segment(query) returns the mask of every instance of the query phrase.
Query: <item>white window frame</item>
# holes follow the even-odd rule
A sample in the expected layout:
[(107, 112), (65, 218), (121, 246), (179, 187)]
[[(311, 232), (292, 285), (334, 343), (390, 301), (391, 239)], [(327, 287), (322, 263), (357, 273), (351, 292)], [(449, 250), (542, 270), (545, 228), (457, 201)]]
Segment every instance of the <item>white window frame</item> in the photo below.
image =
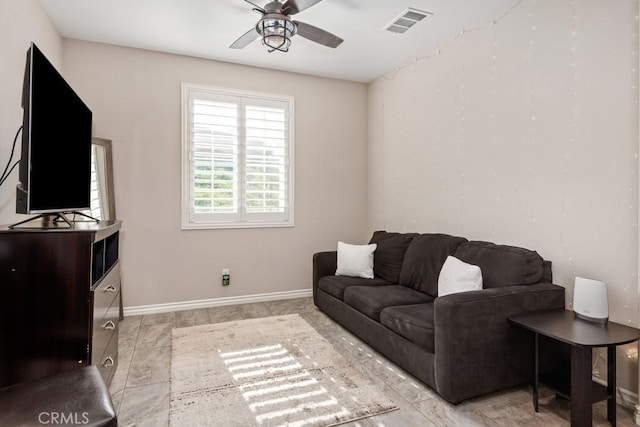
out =
[[(238, 228), (293, 227), (294, 223), (294, 97), (288, 96), (209, 86), (190, 83), (181, 83), (182, 130), (182, 229), (215, 229)], [(286, 165), (287, 169), (287, 187), (286, 191), (287, 205), (287, 214), (285, 218), (281, 218), (281, 214), (276, 215), (268, 213), (245, 213), (244, 197), (240, 197), (240, 211), (236, 214), (202, 214), (194, 215), (192, 202), (194, 187), (193, 183), (194, 177), (192, 163), (192, 147), (190, 123), (190, 111), (189, 104), (192, 94), (201, 94), (205, 99), (207, 95), (221, 97), (227, 96), (238, 98), (254, 100), (258, 103), (281, 102), (288, 104), (287, 135), (288, 161)], [(244, 125), (239, 125), (240, 137), (238, 148), (241, 158), (240, 162), (244, 163), (245, 142), (244, 137)], [(244, 172), (244, 166), (240, 170)]]

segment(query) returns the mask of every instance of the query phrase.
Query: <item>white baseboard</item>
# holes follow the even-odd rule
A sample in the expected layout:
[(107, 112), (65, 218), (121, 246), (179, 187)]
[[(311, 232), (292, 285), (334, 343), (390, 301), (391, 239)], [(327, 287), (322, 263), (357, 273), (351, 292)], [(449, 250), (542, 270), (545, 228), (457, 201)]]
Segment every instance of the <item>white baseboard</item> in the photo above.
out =
[(308, 297), (312, 297), (312, 289), (303, 289), (299, 290), (279, 292), (232, 297), (227, 297), (211, 299), (149, 305), (125, 307), (123, 311), (125, 316), (130, 316), (154, 314), (214, 307), (243, 304)]

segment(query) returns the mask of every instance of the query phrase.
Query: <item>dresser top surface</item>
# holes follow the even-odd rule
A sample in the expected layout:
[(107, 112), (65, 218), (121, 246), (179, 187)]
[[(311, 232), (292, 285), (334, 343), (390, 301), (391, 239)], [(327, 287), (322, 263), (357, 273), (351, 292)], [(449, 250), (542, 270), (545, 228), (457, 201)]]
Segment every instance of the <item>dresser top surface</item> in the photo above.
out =
[(119, 230), (122, 222), (118, 220), (104, 220), (97, 223), (93, 221), (80, 221), (72, 223), (74, 228), (69, 228), (65, 222), (50, 222), (45, 224), (41, 221), (34, 221), (32, 225), (19, 228), (10, 229), (8, 224), (0, 226), (0, 233), (85, 233), (87, 232), (100, 234), (105, 233), (110, 234)]

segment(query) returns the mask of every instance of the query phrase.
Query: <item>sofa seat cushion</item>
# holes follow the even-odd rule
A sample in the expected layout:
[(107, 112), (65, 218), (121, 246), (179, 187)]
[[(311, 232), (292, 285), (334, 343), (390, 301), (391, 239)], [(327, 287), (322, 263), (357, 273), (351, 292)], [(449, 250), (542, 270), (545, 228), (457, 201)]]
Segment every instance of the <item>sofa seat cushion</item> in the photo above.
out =
[(383, 309), (380, 315), (380, 323), (408, 340), (434, 354), (434, 302), (428, 303), (389, 307)]
[(529, 285), (537, 283), (542, 280), (544, 273), (543, 259), (537, 252), (523, 248), (478, 241), (470, 241), (459, 245), (455, 253), (455, 257), (467, 263), (479, 266), (482, 273), (484, 288), (492, 288), (519, 285)]
[(431, 302), (434, 298), (428, 295), (400, 285), (390, 285), (388, 286), (349, 286), (344, 292), (344, 302), (356, 310), (376, 321), (380, 321), (380, 312), (387, 307)]
[(449, 255), (452, 255), (460, 244), (467, 241), (466, 239), (443, 234), (422, 234), (413, 238), (405, 254), (399, 278), (399, 284), (406, 286), (425, 293), (434, 297), (438, 296), (438, 279), (442, 266)]
[(326, 292), (339, 300), (343, 300), (344, 291), (347, 287), (354, 286), (386, 286), (393, 284), (381, 278), (368, 279), (346, 276), (324, 276), (318, 280), (318, 288)]

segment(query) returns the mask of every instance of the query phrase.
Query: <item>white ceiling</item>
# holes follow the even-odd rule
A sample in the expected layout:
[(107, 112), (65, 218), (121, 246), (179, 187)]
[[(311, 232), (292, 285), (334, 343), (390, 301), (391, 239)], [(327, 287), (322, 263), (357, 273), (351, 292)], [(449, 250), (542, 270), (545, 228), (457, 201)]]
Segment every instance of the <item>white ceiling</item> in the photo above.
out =
[[(328, 77), (364, 82), (369, 82), (435, 48), (439, 41), (454, 36), (467, 24), (482, 19), (491, 19), (508, 9), (516, 0), (325, 0), (295, 15), (294, 19), (322, 28), (343, 38), (345, 42), (336, 49), (331, 49), (295, 35), (288, 53), (269, 53), (259, 40), (241, 50), (230, 49), (229, 45), (256, 24), (261, 15), (251, 10), (253, 6), (241, 0), (39, 0), (63, 37), (178, 54)], [(414, 8), (433, 13), (402, 36), (382, 30), (408, 8)], [(267, 0), (255, 0), (256, 5), (265, 6)]]

